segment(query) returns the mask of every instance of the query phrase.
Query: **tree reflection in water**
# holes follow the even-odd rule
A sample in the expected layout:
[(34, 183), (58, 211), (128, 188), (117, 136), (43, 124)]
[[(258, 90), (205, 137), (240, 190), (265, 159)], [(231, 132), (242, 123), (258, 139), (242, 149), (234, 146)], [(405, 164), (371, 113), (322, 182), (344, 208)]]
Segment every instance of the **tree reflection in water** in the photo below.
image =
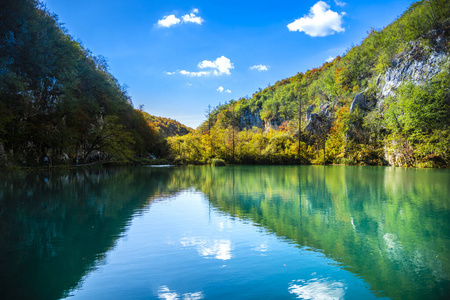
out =
[[(362, 277), (378, 295), (394, 298), (422, 298), (431, 295), (443, 297), (449, 293), (450, 261), (449, 244), (450, 224), (449, 215), (450, 173), (445, 170), (418, 170), (374, 167), (306, 166), (237, 166), (231, 167), (137, 168), (101, 169), (45, 173), (3, 174), (0, 183), (0, 264), (3, 269), (0, 279), (1, 299), (54, 299), (63, 297), (80, 284), (80, 279), (101, 264), (107, 251), (113, 248), (118, 238), (123, 236), (134, 215), (144, 212), (154, 200), (189, 189), (201, 190), (214, 210), (248, 221), (277, 235), (295, 242), (298, 246), (323, 253), (354, 274)], [(182, 241), (184, 247), (194, 247), (201, 255), (229, 259), (230, 255), (228, 242), (187, 239)], [(289, 291), (295, 296), (307, 295), (312, 287), (322, 287), (325, 293), (341, 293), (340, 281), (319, 280), (307, 282), (299, 280), (291, 282)], [(168, 287), (162, 287), (160, 293), (177, 293)], [(259, 251), (264, 254), (264, 244)]]

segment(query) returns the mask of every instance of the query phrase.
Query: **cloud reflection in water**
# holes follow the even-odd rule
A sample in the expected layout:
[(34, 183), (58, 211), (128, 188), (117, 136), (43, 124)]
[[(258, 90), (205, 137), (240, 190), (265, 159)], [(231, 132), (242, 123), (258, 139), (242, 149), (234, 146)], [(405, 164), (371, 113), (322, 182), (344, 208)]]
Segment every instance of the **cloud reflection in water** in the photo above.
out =
[(175, 300), (179, 299), (188, 300), (197, 300), (204, 299), (204, 296), (202, 292), (188, 293), (186, 293), (181, 296), (175, 291), (170, 290), (168, 286), (164, 285), (159, 288), (158, 293), (158, 297), (159, 299), (170, 300)]
[(301, 280), (294, 281), (290, 284), (289, 291), (291, 294), (295, 294), (299, 299), (314, 300), (331, 300), (344, 299), (345, 292), (346, 286), (343, 282), (335, 281), (328, 281), (325, 279), (321, 279), (315, 278), (307, 281)]
[(221, 260), (228, 260), (232, 258), (231, 249), (231, 240), (215, 240), (213, 241), (202, 238), (194, 237), (189, 238), (185, 237), (186, 238), (182, 238), (180, 242), (183, 247), (196, 247), (197, 252), (202, 256), (208, 258), (213, 258)]

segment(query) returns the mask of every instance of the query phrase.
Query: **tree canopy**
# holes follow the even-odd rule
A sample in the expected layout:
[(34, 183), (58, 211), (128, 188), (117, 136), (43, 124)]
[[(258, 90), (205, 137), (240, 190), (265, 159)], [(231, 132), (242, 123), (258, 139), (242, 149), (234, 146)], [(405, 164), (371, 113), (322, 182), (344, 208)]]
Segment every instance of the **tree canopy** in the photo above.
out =
[(93, 156), (101, 153), (112, 159), (128, 160), (157, 152), (158, 133), (155, 127), (149, 125), (144, 115), (133, 108), (131, 99), (126, 90), (110, 72), (106, 58), (94, 55), (69, 35), (56, 16), (47, 11), (44, 5), (34, 0), (7, 0), (2, 2), (0, 14), (0, 121), (0, 164), (27, 165), (40, 165), (44, 157), (48, 157), (53, 163), (70, 163), (77, 158), (82, 162), (87, 161)]

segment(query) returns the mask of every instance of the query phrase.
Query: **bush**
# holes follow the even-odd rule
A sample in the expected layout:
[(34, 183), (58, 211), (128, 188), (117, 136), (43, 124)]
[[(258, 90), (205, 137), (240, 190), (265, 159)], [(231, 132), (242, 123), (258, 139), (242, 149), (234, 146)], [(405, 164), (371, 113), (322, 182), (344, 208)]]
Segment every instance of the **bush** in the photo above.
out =
[(340, 159), (340, 164), (348, 165), (353, 166), (351, 165), (356, 165), (355, 161), (353, 159), (347, 158), (344, 158)]
[(211, 166), (226, 166), (226, 164), (224, 160), (219, 158), (215, 158), (211, 159), (211, 163), (210, 161)]

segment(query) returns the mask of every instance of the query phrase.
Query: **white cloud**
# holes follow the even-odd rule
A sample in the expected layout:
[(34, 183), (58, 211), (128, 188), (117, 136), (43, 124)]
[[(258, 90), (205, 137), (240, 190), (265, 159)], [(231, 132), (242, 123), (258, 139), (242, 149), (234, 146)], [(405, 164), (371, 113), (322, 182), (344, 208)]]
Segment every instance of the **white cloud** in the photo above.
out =
[(322, 1), (318, 1), (310, 10), (309, 15), (302, 17), (287, 25), (289, 31), (297, 31), (304, 32), (308, 35), (314, 37), (319, 36), (321, 37), (333, 34), (336, 32), (342, 32), (346, 30), (342, 26), (342, 18), (345, 14), (345, 12), (339, 14), (331, 10), (329, 5)]
[(208, 75), (212, 72), (207, 72), (203, 71), (199, 72), (192, 72), (184, 70), (181, 70), (179, 73), (186, 76), (193, 77), (199, 77), (207, 75)]
[(326, 62), (330, 63), (331, 62), (337, 57), (335, 57), (329, 56), (326, 60)]
[(341, 7), (345, 6), (347, 4), (345, 2), (337, 0), (333, 1), (335, 2), (335, 4)]
[(174, 16), (176, 15), (171, 14), (173, 15), (166, 16), (162, 19), (157, 21), (159, 22), (157, 23), (159, 27), (164, 27), (168, 28), (174, 25), (176, 25), (180, 23), (182, 21), (178, 18)]
[(198, 9), (193, 9), (191, 13), (186, 15), (182, 16), (182, 19), (184, 23), (195, 23), (201, 25), (204, 21), (205, 20), (200, 17), (195, 15), (199, 12)]
[(216, 64), (214, 62), (206, 60), (203, 61), (198, 64), (198, 67), (203, 69), (204, 68), (216, 68)]
[[(212, 75), (216, 76), (227, 75), (231, 74), (230, 70), (234, 68), (234, 66), (228, 58), (224, 56), (222, 56), (213, 61), (204, 60), (196, 65), (201, 69), (211, 69), (209, 70), (194, 72), (183, 70), (179, 71), (179, 74), (191, 77), (198, 77)], [(166, 72), (167, 75), (171, 75), (176, 72)]]
[(221, 86), (218, 86), (220, 87), (216, 90), (219, 91), (221, 93), (231, 93), (231, 90), (229, 89), (225, 89)]
[(173, 14), (165, 17), (157, 22), (158, 26), (160, 27), (164, 27), (168, 28), (172, 26), (184, 23), (194, 23), (200, 25), (204, 22), (204, 19), (199, 16), (195, 15), (198, 14), (199, 10), (195, 8), (190, 14), (182, 15), (181, 19), (177, 17)]
[(250, 70), (256, 70), (260, 72), (264, 71), (268, 71), (268, 67), (266, 65), (258, 64), (260, 65), (255, 65), (251, 67), (250, 66)]
[(230, 70), (234, 68), (234, 66), (228, 58), (224, 56), (220, 56), (222, 57), (218, 57), (215, 61), (211, 61), (205, 60), (199, 63), (198, 67), (202, 69), (207, 68), (211, 68), (216, 69), (212, 71), (214, 75), (218, 76), (223, 74), (230, 75)]

